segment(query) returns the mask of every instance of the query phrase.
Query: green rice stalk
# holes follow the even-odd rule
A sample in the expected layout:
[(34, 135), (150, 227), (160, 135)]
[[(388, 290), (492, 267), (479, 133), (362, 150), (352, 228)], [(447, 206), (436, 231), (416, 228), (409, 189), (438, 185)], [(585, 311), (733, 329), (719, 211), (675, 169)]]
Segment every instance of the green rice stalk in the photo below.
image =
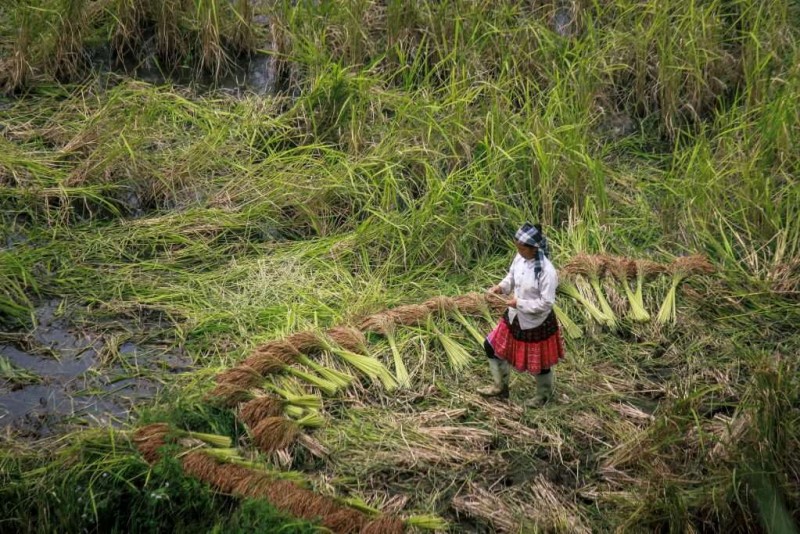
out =
[(594, 290), (601, 308), (606, 318), (606, 325), (612, 329), (616, 328), (616, 317), (614, 312), (604, 295), (601, 285), (599, 275), (595, 274), (589, 274), (589, 282)]
[(435, 333), (437, 338), (444, 349), (450, 364), (455, 371), (460, 371), (469, 365), (472, 360), (472, 357), (468, 351), (451, 337), (446, 335), (434, 326), (431, 328)]
[(325, 420), (319, 412), (314, 410), (297, 420), (296, 422), (299, 426), (309, 428), (317, 428), (321, 427), (325, 424)]
[(466, 318), (459, 310), (455, 309), (452, 313), (458, 322), (466, 329), (479, 345), (479, 346), (483, 346), (485, 340), (485, 336), (480, 333), (475, 326), (470, 323)]
[(430, 515), (416, 515), (408, 517), (405, 521), (406, 525), (424, 530), (443, 531), (447, 531), (450, 526), (446, 520), (438, 516)]
[(341, 388), (346, 388), (351, 384), (354, 379), (352, 375), (333, 369), (328, 368), (310, 359), (308, 356), (302, 354), (296, 357), (297, 361), (311, 368), (325, 379)]
[(394, 327), (391, 326), (385, 329), (385, 334), (391, 350), (392, 352), (395, 369), (395, 377), (399, 387), (404, 388), (410, 386), (410, 377), (399, 350), (397, 346)]
[(232, 445), (232, 441), (230, 437), (221, 435), (188, 431), (183, 431), (177, 430), (176, 434), (181, 437), (187, 437), (197, 439), (215, 447), (224, 448), (230, 448)]
[(212, 448), (210, 449), (204, 449), (203, 452), (221, 461), (228, 462), (233, 462), (237, 460), (244, 460), (237, 448)]
[(347, 506), (355, 509), (366, 514), (374, 516), (380, 515), (380, 510), (367, 504), (366, 502), (359, 498), (355, 497), (351, 497), (347, 498), (337, 499)]
[(562, 280), (558, 287), (562, 292), (580, 303), (589, 313), (596, 322), (600, 324), (607, 324), (608, 320), (605, 314), (596, 307), (591, 301), (587, 300), (573, 284)]
[(282, 397), (288, 405), (289, 404), (302, 408), (313, 409), (320, 409), (322, 406), (322, 402), (321, 398), (315, 395), (306, 394), (302, 392), (295, 392), (285, 388), (281, 388), (271, 382), (266, 382), (264, 387)]
[(629, 303), (629, 315), (635, 322), (645, 322), (649, 321), (650, 317), (644, 306), (640, 304), (638, 299), (628, 282), (628, 278), (635, 268), (633, 262), (624, 258), (609, 257), (605, 259), (609, 269), (623, 287)]
[(692, 274), (708, 273), (713, 272), (713, 267), (704, 257), (695, 255), (696, 256), (681, 257), (677, 258), (670, 267), (672, 274), (671, 283), (657, 316), (657, 322), (663, 324), (676, 322), (676, 293), (678, 285), (686, 278)]
[(287, 365), (285, 368), (287, 372), (317, 387), (327, 395), (334, 395), (340, 388), (334, 383), (321, 377), (303, 371)]
[(564, 330), (567, 336), (573, 339), (577, 339), (583, 336), (583, 330), (567, 315), (565, 311), (556, 304), (554, 304), (553, 308), (560, 325), (564, 327)]
[(293, 417), (298, 418), (302, 417), (306, 410), (301, 407), (289, 404), (284, 406), (284, 413), (289, 416)]
[(380, 380), (387, 390), (392, 390), (397, 387), (397, 382), (385, 366), (378, 360), (372, 357), (355, 353), (345, 349), (333, 348), (329, 350), (343, 359), (348, 363), (373, 380)]

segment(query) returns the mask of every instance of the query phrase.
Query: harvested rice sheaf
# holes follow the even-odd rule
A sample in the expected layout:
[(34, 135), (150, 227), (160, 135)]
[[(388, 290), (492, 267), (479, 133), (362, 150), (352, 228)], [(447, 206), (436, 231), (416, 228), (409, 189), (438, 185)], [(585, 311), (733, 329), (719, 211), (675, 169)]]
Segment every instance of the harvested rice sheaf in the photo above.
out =
[(235, 384), (223, 382), (218, 384), (207, 395), (205, 400), (222, 406), (231, 408), (242, 402), (244, 402), (254, 397), (249, 389)]
[(367, 345), (367, 341), (366, 338), (362, 332), (356, 328), (351, 326), (340, 326), (329, 329), (326, 333), (328, 337), (340, 346), (348, 350), (356, 352), (363, 351)]
[(282, 414), (284, 407), (282, 400), (272, 396), (267, 395), (254, 398), (243, 405), (240, 409), (239, 415), (241, 420), (251, 428), (255, 427), (260, 421), (268, 417), (276, 417)]
[(361, 530), (361, 534), (402, 534), (405, 530), (405, 525), (403, 521), (397, 518), (387, 516), (383, 516), (376, 519), (372, 520), (365, 524)]
[(164, 423), (156, 423), (136, 429), (133, 439), (135, 444), (140, 453), (148, 463), (154, 463), (160, 459), (160, 448), (166, 444), (166, 437), (169, 433), (170, 429), (168, 425)]
[(342, 534), (355, 534), (360, 532), (366, 522), (366, 517), (361, 513), (356, 510), (344, 508), (327, 515), (322, 520), (322, 525), (334, 532)]
[(193, 476), (209, 484), (213, 484), (217, 481), (220, 464), (213, 458), (207, 454), (201, 451), (193, 451), (182, 457), (182, 465), (186, 474)]
[(259, 422), (252, 430), (254, 441), (259, 448), (266, 453), (271, 453), (286, 448), (294, 442), (299, 431), (297, 424), (291, 420), (283, 417), (267, 417)]
[(501, 313), (505, 311), (507, 307), (507, 298), (501, 295), (494, 294), (489, 292), (485, 297), (488, 306), (491, 312), (496, 314)]
[(439, 296), (432, 298), (422, 304), (431, 312), (444, 314), (455, 309), (457, 305), (455, 301), (452, 297), (444, 296)]
[(233, 384), (243, 388), (247, 388), (255, 386), (261, 382), (262, 378), (261, 374), (251, 367), (244, 365), (240, 365), (221, 372), (215, 378), (218, 384), (224, 383)]
[(384, 335), (390, 329), (394, 328), (394, 319), (386, 312), (381, 313), (377, 313), (366, 317), (359, 323), (358, 328), (365, 332), (372, 332)]
[(486, 306), (486, 300), (484, 296), (476, 292), (471, 292), (466, 294), (454, 297), (453, 300), (457, 309), (462, 313), (466, 315), (474, 315), (482, 313), (482, 311)]
[(297, 356), (301, 352), (291, 340), (287, 339), (279, 339), (270, 341), (258, 347), (254, 350), (252, 355), (260, 354), (273, 356), (284, 361), (289, 362), (293, 357)]
[(397, 307), (392, 309), (387, 312), (395, 324), (407, 326), (419, 324), (428, 318), (430, 311), (426, 306), (413, 304), (414, 305), (406, 305)]
[(262, 377), (267, 375), (281, 372), (286, 365), (291, 363), (293, 357), (281, 357), (271, 354), (255, 353), (242, 362), (242, 365), (257, 372)]
[(299, 351), (306, 354), (311, 352), (323, 350), (325, 346), (324, 340), (320, 333), (308, 330), (294, 333), (287, 337), (286, 340), (288, 342)]

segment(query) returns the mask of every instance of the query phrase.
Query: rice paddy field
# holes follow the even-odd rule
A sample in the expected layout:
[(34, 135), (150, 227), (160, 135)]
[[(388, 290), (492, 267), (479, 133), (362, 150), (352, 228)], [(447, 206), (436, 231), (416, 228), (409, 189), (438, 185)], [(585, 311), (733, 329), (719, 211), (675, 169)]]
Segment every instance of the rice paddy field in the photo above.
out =
[[(473, 0), (435, 1), (9, 0), (0, 5), (0, 450), (0, 532), (521, 532), (743, 532), (796, 533), (800, 515), (800, 54), (800, 5), (790, 0)], [(475, 390), (491, 380), (481, 344), (505, 308), (485, 291), (503, 278), (514, 255), (513, 232), (525, 221), (542, 223), (560, 279), (557, 307), (568, 356), (555, 367), (556, 396), (542, 408), (525, 407), (536, 390), (532, 375), (512, 374), (510, 400), (485, 399)]]

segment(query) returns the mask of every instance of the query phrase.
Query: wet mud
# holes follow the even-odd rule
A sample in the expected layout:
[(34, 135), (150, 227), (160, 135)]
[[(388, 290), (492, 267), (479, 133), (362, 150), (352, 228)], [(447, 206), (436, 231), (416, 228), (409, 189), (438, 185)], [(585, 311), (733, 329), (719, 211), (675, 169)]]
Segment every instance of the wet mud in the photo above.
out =
[(60, 301), (50, 301), (35, 309), (36, 326), (32, 331), (0, 333), (0, 434), (13, 437), (39, 439), (82, 426), (119, 426), (127, 422), (137, 407), (160, 393), (164, 381), (159, 377), (190, 370), (191, 361), (176, 352), (155, 344), (134, 342), (130, 333), (93, 332), (76, 327), (59, 308)]

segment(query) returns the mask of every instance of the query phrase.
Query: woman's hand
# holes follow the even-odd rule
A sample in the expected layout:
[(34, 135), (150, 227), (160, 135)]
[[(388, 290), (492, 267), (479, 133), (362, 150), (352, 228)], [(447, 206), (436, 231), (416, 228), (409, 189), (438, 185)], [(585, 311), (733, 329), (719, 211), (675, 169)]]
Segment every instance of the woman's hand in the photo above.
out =
[(517, 301), (516, 297), (514, 297), (507, 301), (507, 305), (512, 308), (516, 308), (517, 306)]
[(495, 285), (488, 290), (488, 293), (493, 294), (502, 294), (502, 287), (499, 285)]

